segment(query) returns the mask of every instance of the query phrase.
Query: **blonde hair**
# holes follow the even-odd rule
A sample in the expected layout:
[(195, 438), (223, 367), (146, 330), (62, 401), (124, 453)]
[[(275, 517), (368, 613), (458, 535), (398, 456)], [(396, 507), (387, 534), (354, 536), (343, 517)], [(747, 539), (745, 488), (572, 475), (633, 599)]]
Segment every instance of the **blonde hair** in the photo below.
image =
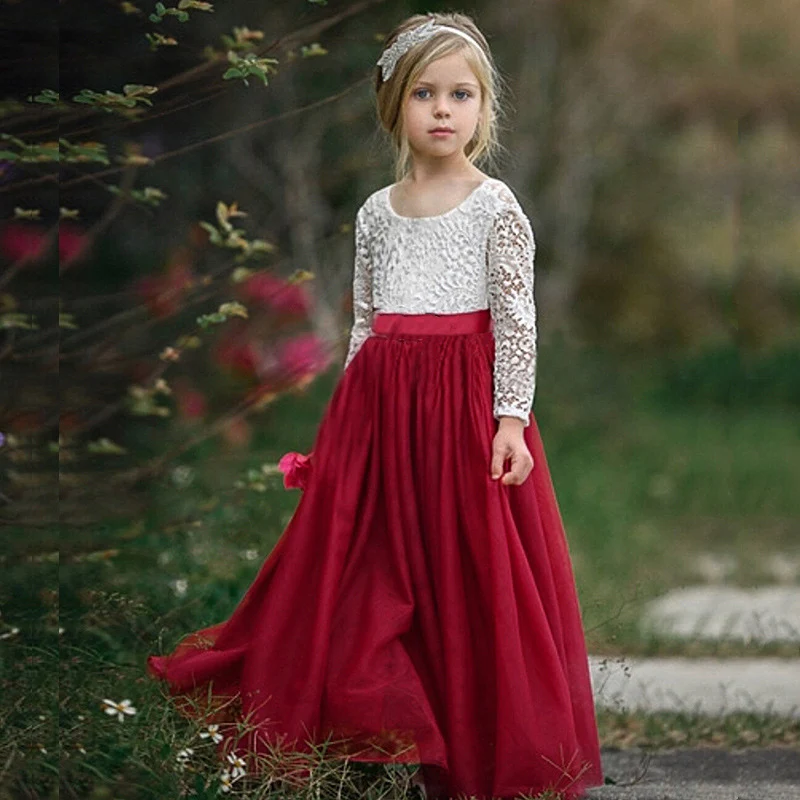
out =
[(413, 46), (398, 62), (389, 78), (383, 82), (380, 67), (376, 67), (375, 84), (377, 113), (382, 128), (389, 134), (395, 153), (395, 179), (398, 183), (408, 173), (411, 163), (411, 154), (403, 124), (402, 110), (414, 83), (429, 64), (438, 59), (454, 53), (462, 53), (479, 83), (481, 94), (481, 112), (475, 134), (465, 148), (465, 154), (470, 162), (486, 161), (493, 164), (501, 147), (498, 137), (498, 129), (502, 111), (500, 96), (503, 86), (503, 80), (494, 63), (488, 43), (472, 19), (460, 13), (431, 13), (413, 15), (399, 24), (384, 40), (382, 50), (391, 45), (401, 33), (429, 21), (463, 30), (479, 43), (480, 52), (461, 36), (444, 30), (424, 41)]

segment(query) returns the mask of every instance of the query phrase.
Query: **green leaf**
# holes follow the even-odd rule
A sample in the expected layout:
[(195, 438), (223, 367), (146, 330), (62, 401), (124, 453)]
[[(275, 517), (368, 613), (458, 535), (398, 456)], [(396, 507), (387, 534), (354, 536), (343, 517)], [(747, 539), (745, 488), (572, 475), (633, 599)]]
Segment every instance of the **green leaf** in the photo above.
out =
[(250, 277), (256, 272), (248, 268), (244, 267), (237, 267), (233, 272), (230, 279), (232, 283), (240, 283), (246, 280)]
[(221, 304), (217, 312), (226, 316), (235, 316), (243, 318), (248, 318), (248, 313), (246, 307), (241, 303), (237, 301), (231, 301)]
[(240, 78), (244, 77), (244, 73), (239, 69), (234, 67), (230, 67), (223, 75), (223, 79), (229, 80), (235, 78)]
[(210, 240), (212, 244), (218, 245), (222, 244), (222, 240), (221, 236), (219, 232), (213, 225), (209, 223), (204, 221), (200, 221), (199, 226), (208, 232), (210, 236)]
[(34, 96), (28, 96), (26, 99), (30, 102), (34, 102), (46, 104), (53, 104), (58, 102), (60, 98), (58, 92), (50, 89), (46, 89)]
[(124, 94), (129, 95), (151, 95), (158, 92), (158, 87), (153, 85), (131, 84), (125, 84), (123, 87)]
[(310, 45), (301, 47), (301, 54), (303, 58), (326, 55), (329, 51), (321, 46), (319, 42), (314, 42)]
[(0, 329), (6, 329), (17, 328), (31, 330), (40, 328), (32, 315), (16, 312), (11, 312), (0, 315)]
[(101, 439), (87, 443), (87, 451), (90, 453), (117, 455), (128, 453), (126, 449), (107, 438), (103, 437)]

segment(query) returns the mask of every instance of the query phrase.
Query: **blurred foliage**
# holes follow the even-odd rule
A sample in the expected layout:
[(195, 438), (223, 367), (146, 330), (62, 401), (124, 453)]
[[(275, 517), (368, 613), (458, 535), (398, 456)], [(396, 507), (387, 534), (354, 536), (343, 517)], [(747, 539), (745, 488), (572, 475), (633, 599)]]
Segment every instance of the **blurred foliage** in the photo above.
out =
[(800, 409), (800, 349), (793, 347), (776, 348), (765, 354), (747, 353), (732, 346), (699, 352), (695, 357), (681, 356), (665, 360), (663, 382), (655, 394), (659, 399), (674, 406), (705, 406), (725, 408), (761, 408), (773, 406)]

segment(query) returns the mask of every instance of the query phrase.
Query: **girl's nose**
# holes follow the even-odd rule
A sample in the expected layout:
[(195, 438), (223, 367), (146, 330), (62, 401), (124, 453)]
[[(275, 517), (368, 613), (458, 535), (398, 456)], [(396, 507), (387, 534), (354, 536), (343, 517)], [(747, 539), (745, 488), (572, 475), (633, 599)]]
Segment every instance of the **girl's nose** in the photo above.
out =
[(449, 104), (447, 98), (441, 97), (436, 100), (435, 106), (435, 114), (438, 116), (445, 115), (449, 115)]

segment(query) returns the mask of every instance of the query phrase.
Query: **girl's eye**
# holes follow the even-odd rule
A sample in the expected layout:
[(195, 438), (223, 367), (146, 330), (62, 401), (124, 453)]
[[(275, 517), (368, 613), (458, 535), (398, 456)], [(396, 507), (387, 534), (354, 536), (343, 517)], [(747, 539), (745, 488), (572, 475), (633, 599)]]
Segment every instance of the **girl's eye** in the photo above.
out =
[[(457, 90), (453, 93), (457, 96), (460, 95), (464, 97), (458, 97), (458, 99), (466, 99), (471, 96), (470, 92), (466, 90)], [(415, 90), (414, 95), (417, 97), (421, 97), (421, 93), (431, 92), (430, 90), (425, 88), (422, 88)]]

